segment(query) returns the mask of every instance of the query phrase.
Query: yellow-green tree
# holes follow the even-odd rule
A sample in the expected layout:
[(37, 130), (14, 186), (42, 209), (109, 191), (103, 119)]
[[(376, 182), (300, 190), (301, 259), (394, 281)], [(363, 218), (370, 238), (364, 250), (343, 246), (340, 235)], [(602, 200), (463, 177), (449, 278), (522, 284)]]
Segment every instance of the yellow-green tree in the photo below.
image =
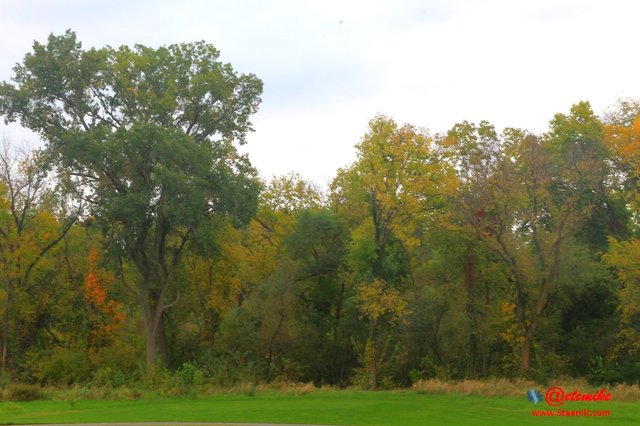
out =
[(277, 371), (282, 368), (282, 355), (285, 350), (292, 351), (301, 333), (297, 318), (299, 285), (307, 276), (300, 266), (299, 262), (291, 258), (288, 239), (295, 230), (300, 212), (319, 208), (322, 202), (322, 196), (317, 188), (297, 174), (291, 174), (274, 178), (266, 184), (260, 196), (259, 206), (255, 216), (239, 234), (219, 241), (223, 253), (225, 246), (236, 246), (239, 263), (219, 270), (227, 276), (230, 270), (237, 274), (239, 288), (235, 290), (234, 304), (224, 313), (220, 327), (219, 341), (224, 351), (252, 355), (245, 362), (257, 362), (264, 365), (263, 376), (268, 380), (273, 379)]
[[(46, 174), (38, 165), (35, 155), (29, 153), (17, 154), (6, 144), (0, 154), (0, 264), (3, 295), (2, 338), (2, 375), (7, 374), (10, 363), (10, 357), (12, 350), (11, 337), (21, 314), (15, 310), (16, 301), (41, 280), (46, 280), (41, 271), (53, 268), (51, 256), (55, 248), (65, 236), (75, 221), (74, 217), (64, 218), (64, 211), (59, 210), (56, 218), (56, 206), (50, 190), (47, 186)], [(28, 308), (23, 315), (28, 315)]]
[(416, 283), (415, 278), (424, 266), (421, 248), (425, 232), (439, 220), (456, 183), (454, 173), (438, 154), (432, 139), (426, 132), (411, 125), (398, 126), (393, 119), (385, 116), (377, 116), (369, 122), (369, 129), (357, 146), (357, 161), (347, 169), (340, 171), (332, 184), (331, 206), (353, 227), (348, 257), (353, 288), (358, 289), (357, 305), (364, 309), (362, 317), (367, 320), (369, 326), (362, 358), (366, 364), (369, 385), (375, 387), (378, 381), (378, 368), (385, 354), (383, 332), (396, 309), (390, 305), (384, 315), (368, 311), (386, 300), (393, 300), (398, 312), (404, 311), (408, 289), (425, 282)]
[(636, 223), (637, 223), (640, 210), (640, 114), (632, 121), (630, 125), (623, 125), (613, 124), (605, 127), (605, 133), (607, 145), (611, 148), (615, 156), (614, 158), (620, 171), (626, 179), (625, 185), (627, 192), (627, 198), (634, 212)]

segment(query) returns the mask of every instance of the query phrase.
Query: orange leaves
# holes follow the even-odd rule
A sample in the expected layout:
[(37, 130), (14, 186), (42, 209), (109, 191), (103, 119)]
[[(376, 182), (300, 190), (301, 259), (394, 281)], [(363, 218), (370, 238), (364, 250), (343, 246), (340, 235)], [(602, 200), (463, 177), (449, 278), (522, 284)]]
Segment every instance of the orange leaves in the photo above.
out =
[(640, 175), (640, 116), (638, 116), (630, 126), (611, 125), (605, 127), (605, 137), (608, 144), (619, 157), (624, 164), (630, 167), (636, 175)]
[(634, 183), (630, 189), (628, 196), (633, 208), (640, 209), (640, 187), (638, 183), (640, 180), (640, 114), (629, 126), (619, 125), (613, 125), (605, 126), (605, 141), (616, 157), (619, 165), (622, 166), (623, 174), (627, 176), (628, 182)]
[(83, 288), (85, 301), (95, 306), (103, 306), (106, 300), (106, 289), (101, 285), (96, 272), (97, 250), (93, 249), (89, 254), (89, 271), (86, 276)]
[(97, 268), (98, 257), (98, 253), (96, 249), (92, 249), (89, 254), (89, 270), (85, 278), (83, 289), (84, 299), (89, 308), (89, 318), (91, 333), (91, 346), (100, 346), (105, 344), (112, 340), (114, 334), (122, 327), (125, 319), (125, 315), (122, 311), (122, 303), (112, 300), (108, 300), (108, 291), (113, 280), (111, 274), (102, 271)]

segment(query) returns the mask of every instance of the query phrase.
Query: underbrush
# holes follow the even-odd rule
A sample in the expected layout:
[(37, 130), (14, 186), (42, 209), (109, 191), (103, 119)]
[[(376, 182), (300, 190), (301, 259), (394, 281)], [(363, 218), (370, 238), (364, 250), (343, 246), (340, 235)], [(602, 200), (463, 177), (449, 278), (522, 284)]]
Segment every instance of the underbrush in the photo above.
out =
[(156, 399), (166, 397), (191, 397), (191, 398), (224, 394), (253, 396), (265, 393), (276, 393), (294, 395), (304, 395), (321, 389), (312, 384), (296, 383), (274, 383), (270, 384), (245, 384), (228, 387), (220, 387), (207, 385), (175, 387), (152, 389), (141, 387), (137, 388), (126, 386), (116, 388), (105, 386), (98, 387), (92, 386), (76, 386), (64, 389), (49, 389), (48, 393), (52, 399), (70, 401), (91, 399), (104, 400), (119, 400)]
[[(198, 383), (186, 382), (171, 375), (154, 378), (155, 383), (140, 383), (136, 385), (126, 385), (118, 386), (89, 384), (60, 388), (43, 388), (37, 385), (19, 384), (10, 384), (0, 390), (0, 401), (29, 401), (43, 399), (49, 399), (68, 402), (72, 405), (81, 400), (128, 400), (145, 399), (150, 400), (168, 397), (176, 398), (193, 398), (220, 395), (243, 395), (251, 397), (263, 394), (274, 393), (286, 395), (305, 395), (313, 392), (334, 391), (338, 389), (331, 387), (318, 387), (309, 383), (276, 382), (270, 383), (248, 383), (229, 386), (222, 386), (204, 382)], [(640, 401), (640, 385), (592, 386), (585, 379), (559, 378), (542, 385), (525, 379), (506, 379), (496, 378), (486, 380), (474, 380), (444, 381), (436, 379), (422, 380), (415, 383), (410, 390), (425, 394), (454, 394), (490, 397), (524, 397), (527, 391), (534, 389), (544, 394), (547, 389), (557, 386), (563, 388), (567, 394), (576, 390), (582, 393), (594, 393), (604, 388), (612, 395), (614, 400), (625, 401)], [(363, 390), (353, 388), (350, 390)]]
[(45, 394), (40, 386), (36, 385), (17, 383), (13, 383), (7, 385), (4, 389), (0, 389), (0, 401), (6, 400), (19, 401), (31, 401), (45, 399)]

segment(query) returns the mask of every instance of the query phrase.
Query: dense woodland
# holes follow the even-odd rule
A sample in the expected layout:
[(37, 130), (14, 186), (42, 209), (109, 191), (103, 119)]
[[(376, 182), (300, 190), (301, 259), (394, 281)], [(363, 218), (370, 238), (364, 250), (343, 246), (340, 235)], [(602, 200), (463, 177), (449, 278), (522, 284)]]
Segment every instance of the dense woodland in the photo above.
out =
[(562, 375), (585, 377), (595, 383), (640, 381), (640, 102), (623, 100), (599, 117), (585, 101), (553, 117), (545, 134), (510, 128), (500, 131), (487, 122), (460, 122), (441, 135), (381, 115), (373, 118), (357, 146), (357, 160), (339, 171), (327, 191), (294, 174), (263, 182), (238, 147), (251, 129), (250, 117), (258, 108), (263, 85), (256, 76), (239, 74), (219, 60), (219, 51), (204, 42), (155, 48), (142, 46), (83, 50), (73, 31), (33, 45), (33, 49), (14, 70), (12, 81), (0, 84), (0, 115), (38, 133), (46, 145), (42, 150), (22, 152), (6, 143), (0, 157), (0, 327), (3, 380), (59, 385), (75, 383), (122, 384), (140, 381), (152, 370), (194, 371), (217, 385), (282, 380), (374, 388), (406, 386), (422, 378), (454, 379), (525, 376), (539, 381)]

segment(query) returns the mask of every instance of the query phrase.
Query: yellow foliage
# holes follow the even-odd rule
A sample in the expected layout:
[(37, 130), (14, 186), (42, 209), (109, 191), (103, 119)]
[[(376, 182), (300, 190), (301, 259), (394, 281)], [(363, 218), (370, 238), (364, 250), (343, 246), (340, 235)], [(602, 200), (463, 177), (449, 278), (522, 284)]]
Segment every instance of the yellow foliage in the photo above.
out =
[(524, 338), (518, 326), (515, 313), (516, 307), (515, 303), (509, 302), (503, 302), (500, 306), (502, 314), (501, 321), (503, 325), (503, 330), (500, 334), (500, 337), (504, 342), (514, 346), (518, 346), (524, 344)]
[[(613, 125), (605, 126), (605, 141), (621, 163), (627, 168), (633, 179), (637, 180), (640, 176), (640, 116), (638, 116), (630, 126)], [(636, 187), (630, 194), (631, 201), (635, 203), (635, 208), (640, 208), (640, 188)]]
[(505, 302), (501, 303), (501, 312), (502, 310), (504, 316), (513, 316), (515, 311), (516, 306), (514, 303), (510, 302)]
[(215, 256), (205, 257), (192, 254), (185, 259), (190, 267), (186, 270), (188, 280), (193, 283), (199, 296), (205, 302), (207, 307), (223, 315), (231, 307), (237, 304), (240, 296), (247, 290), (243, 287), (248, 283), (244, 276), (246, 272), (243, 268), (246, 264), (249, 253), (242, 243), (242, 235), (240, 231), (225, 223), (217, 238), (217, 252)]
[(393, 288), (386, 288), (385, 282), (380, 279), (376, 279), (371, 282), (363, 283), (356, 287), (356, 294), (355, 298), (359, 309), (365, 318), (375, 321), (386, 313), (390, 313), (393, 319), (398, 320), (404, 317), (408, 312), (407, 302), (397, 290)]
[(603, 255), (603, 259), (607, 264), (615, 269), (619, 279), (625, 285), (618, 291), (619, 305), (619, 309), (622, 314), (623, 321), (630, 322), (634, 316), (640, 312), (640, 239), (632, 239), (623, 242), (619, 242), (613, 238), (609, 238), (610, 247), (607, 253)]

